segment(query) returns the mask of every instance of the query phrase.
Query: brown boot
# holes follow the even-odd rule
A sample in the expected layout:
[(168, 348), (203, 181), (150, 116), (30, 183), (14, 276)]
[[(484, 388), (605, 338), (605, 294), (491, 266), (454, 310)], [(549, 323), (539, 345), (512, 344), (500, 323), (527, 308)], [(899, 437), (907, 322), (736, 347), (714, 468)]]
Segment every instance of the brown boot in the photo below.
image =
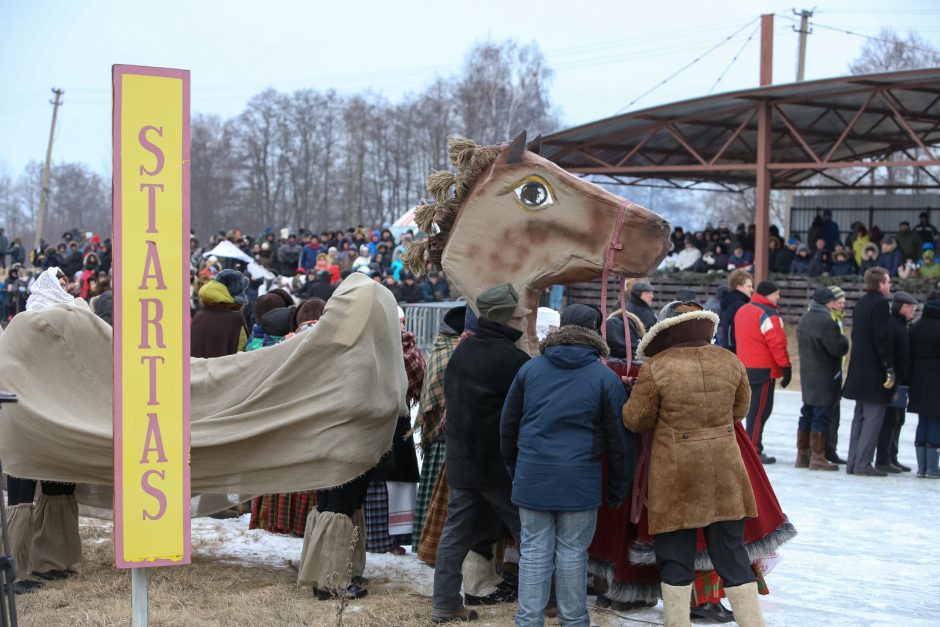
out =
[(823, 432), (814, 432), (810, 434), (810, 449), (811, 447), (809, 466), (810, 470), (838, 470), (838, 466), (827, 461), (825, 457), (825, 446), (827, 434)]
[(797, 438), (797, 456), (795, 466), (797, 468), (806, 468), (810, 467), (810, 433), (806, 431), (798, 431)]

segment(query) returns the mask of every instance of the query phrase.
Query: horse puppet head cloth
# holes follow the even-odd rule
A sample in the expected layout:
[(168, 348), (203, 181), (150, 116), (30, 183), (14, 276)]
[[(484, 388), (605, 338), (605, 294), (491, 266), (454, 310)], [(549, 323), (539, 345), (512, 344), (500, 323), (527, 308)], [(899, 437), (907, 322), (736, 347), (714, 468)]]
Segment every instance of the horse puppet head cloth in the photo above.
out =
[(444, 270), (452, 286), (474, 306), (477, 295), (486, 288), (509, 281), (520, 295), (520, 302), (513, 317), (513, 324), (525, 332), (521, 347), (532, 353), (537, 351), (535, 323), (539, 292), (550, 285), (580, 282), (600, 277), (606, 265), (608, 270), (627, 277), (645, 276), (661, 262), (667, 252), (670, 223), (655, 213), (573, 175), (538, 154), (540, 137), (527, 146), (525, 132), (504, 146), (480, 146), (467, 138), (448, 138), (448, 155), (458, 172), (434, 172), (427, 178), (427, 188), (436, 203), (419, 206), (414, 213), (417, 226), (431, 235), (427, 242), (413, 242), (402, 261), (417, 273), (424, 272), (425, 254), (434, 264)]

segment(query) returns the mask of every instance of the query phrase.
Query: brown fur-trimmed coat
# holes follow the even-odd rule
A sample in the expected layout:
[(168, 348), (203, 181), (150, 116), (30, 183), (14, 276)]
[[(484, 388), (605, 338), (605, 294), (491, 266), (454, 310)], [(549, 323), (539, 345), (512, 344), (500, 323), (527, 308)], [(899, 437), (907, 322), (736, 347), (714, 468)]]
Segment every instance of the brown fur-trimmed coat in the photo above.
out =
[(704, 527), (714, 522), (755, 517), (757, 512), (754, 496), (734, 434), (734, 422), (746, 416), (750, 399), (750, 390), (745, 369), (734, 354), (710, 343), (718, 321), (712, 312), (694, 311), (661, 321), (648, 332), (639, 346), (640, 357), (646, 359), (624, 410), (624, 426), (637, 433), (654, 431), (649, 474), (648, 519), (650, 534)]

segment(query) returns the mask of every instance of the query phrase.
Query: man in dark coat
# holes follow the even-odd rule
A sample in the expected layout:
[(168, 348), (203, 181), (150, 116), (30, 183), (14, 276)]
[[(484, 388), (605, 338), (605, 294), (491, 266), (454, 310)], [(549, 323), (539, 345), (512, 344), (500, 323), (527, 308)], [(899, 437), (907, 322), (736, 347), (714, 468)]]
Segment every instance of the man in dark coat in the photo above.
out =
[(325, 301), (329, 300), (333, 293), (335, 288), (331, 284), (331, 280), (330, 273), (326, 271), (307, 270), (307, 280), (298, 293), (298, 297), (305, 300), (311, 298), (319, 298)]
[(872, 464), (886, 409), (891, 399), (896, 380), (894, 348), (890, 311), (887, 297), (890, 292), (891, 280), (884, 268), (874, 267), (866, 271), (864, 278), (866, 292), (856, 304), (853, 316), (852, 345), (848, 371), (842, 397), (856, 401), (846, 468), (848, 474), (867, 476), (886, 476), (885, 472), (875, 469)]
[(729, 276), (728, 283), (729, 291), (724, 293), (721, 297), (720, 302), (721, 309), (717, 334), (717, 344), (731, 351), (736, 352), (734, 321), (735, 315), (741, 307), (749, 302), (753, 291), (753, 279), (750, 273), (743, 270), (735, 270)]
[[(892, 299), (891, 320), (894, 344), (895, 366), (898, 390), (905, 389), (909, 386), (910, 370), (910, 347), (909, 326), (914, 316), (918, 302), (914, 296), (904, 291), (897, 291)], [(898, 462), (898, 451), (900, 431), (905, 421), (905, 407), (898, 403), (906, 405), (906, 394), (893, 400), (886, 410), (878, 442), (875, 469), (892, 474), (908, 472), (912, 469)]]
[(829, 463), (825, 458), (826, 441), (831, 408), (840, 399), (841, 363), (849, 348), (848, 338), (841, 334), (838, 324), (831, 315), (836, 298), (828, 287), (818, 287), (814, 293), (807, 312), (800, 319), (797, 332), (803, 406), (799, 423), (797, 439), (797, 468), (809, 468), (813, 470), (837, 470), (839, 466)]
[(476, 612), (464, 607), (460, 595), (462, 579), (461, 566), (478, 535), (477, 522), (481, 509), (492, 508), (507, 527), (514, 538), (518, 539), (520, 530), (518, 511), (511, 501), (511, 479), (500, 454), (500, 417), (507, 394), (517, 373), (530, 357), (514, 345), (523, 334), (507, 325), (519, 301), (517, 293), (508, 283), (486, 289), (480, 293), (476, 303), (479, 316), (477, 333), (463, 340), (451, 356), (444, 374), (444, 392), (447, 415), (445, 421), (446, 474), (450, 492), (446, 520), (437, 551), (434, 581), (432, 623), (476, 620)]
[[(519, 509), (521, 528), (518, 624), (541, 624), (549, 596), (554, 572), (559, 619), (564, 624), (590, 624), (590, 618), (586, 605), (587, 550), (592, 540), (602, 497), (610, 507), (619, 507), (628, 491), (632, 466), (633, 441), (627, 442), (619, 420), (626, 395), (620, 378), (599, 360), (608, 356), (609, 350), (599, 334), (602, 317), (599, 311), (581, 303), (568, 306), (561, 316), (561, 327), (547, 336), (540, 344), (541, 355), (523, 365), (512, 384), (501, 415), (501, 454), (513, 478), (512, 501)], [(607, 456), (607, 495), (601, 494), (603, 456)]]
[(918, 321), (912, 325), (910, 335), (911, 345), (911, 369), (909, 410), (920, 415), (914, 441), (918, 467), (917, 478), (940, 479), (940, 417), (940, 292), (934, 291), (926, 300), (922, 315)]
[(627, 304), (627, 311), (637, 316), (643, 324), (646, 329), (651, 328), (656, 322), (656, 314), (651, 305), (653, 301), (653, 287), (650, 283), (643, 281), (636, 281), (631, 288), (629, 300)]

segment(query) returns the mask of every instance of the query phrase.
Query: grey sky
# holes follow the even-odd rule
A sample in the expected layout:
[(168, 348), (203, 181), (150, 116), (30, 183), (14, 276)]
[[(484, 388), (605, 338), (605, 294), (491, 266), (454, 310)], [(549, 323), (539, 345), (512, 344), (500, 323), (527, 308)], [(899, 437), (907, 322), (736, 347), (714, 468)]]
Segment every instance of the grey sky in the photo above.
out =
[[(51, 112), (49, 88), (54, 85), (66, 91), (54, 151), (54, 160), (83, 162), (105, 175), (110, 169), (111, 64), (122, 63), (182, 68), (192, 70), (192, 112), (237, 115), (251, 96), (270, 86), (283, 92), (305, 87), (350, 93), (370, 88), (394, 101), (407, 92), (420, 91), (436, 77), (458, 72), (463, 56), (475, 42), (486, 39), (537, 42), (556, 72), (551, 91), (566, 127), (613, 115), (654, 85), (766, 11), (792, 17), (793, 2), (732, 0), (633, 2), (609, 0), (478, 1), (453, 3), (410, 0), (379, 2), (137, 1), (98, 1), (0, 0), (0, 166), (16, 176), (27, 161), (44, 157)], [(819, 0), (808, 47), (806, 79), (843, 75), (865, 39), (823, 28), (829, 26), (874, 36), (882, 26), (918, 33), (940, 47), (940, 5), (934, 0)], [(660, 103), (706, 95), (740, 49), (742, 54), (713, 91), (728, 91), (758, 84), (756, 20), (716, 51), (630, 108), (634, 110)], [(794, 80), (797, 38), (792, 20), (776, 18), (774, 81), (780, 83)]]

